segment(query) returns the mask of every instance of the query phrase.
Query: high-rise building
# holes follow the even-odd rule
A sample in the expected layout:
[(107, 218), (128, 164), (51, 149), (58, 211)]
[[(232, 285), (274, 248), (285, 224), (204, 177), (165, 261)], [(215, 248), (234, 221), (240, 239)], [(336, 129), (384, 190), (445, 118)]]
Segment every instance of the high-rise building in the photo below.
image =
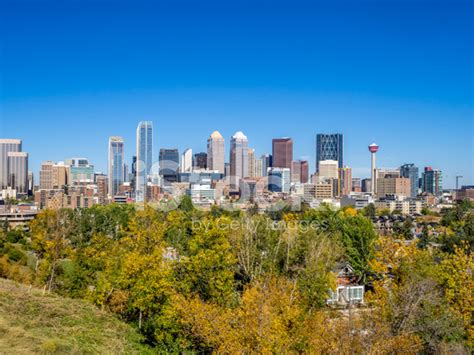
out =
[(272, 192), (276, 192), (289, 193), (291, 186), (291, 169), (287, 168), (277, 168), (273, 167), (268, 169), (268, 190)]
[(362, 192), (372, 193), (372, 180), (370, 178), (366, 178), (361, 180), (361, 188)]
[(208, 139), (207, 144), (207, 167), (209, 170), (218, 171), (223, 174), (225, 170), (225, 142), (223, 137), (218, 131), (214, 131)]
[(208, 158), (207, 153), (203, 152), (198, 153), (194, 154), (194, 161), (193, 166), (194, 164), (194, 169), (201, 170), (206, 170), (208, 166), (207, 165)]
[(389, 177), (377, 178), (376, 183), (377, 183), (376, 194), (378, 198), (381, 198), (393, 195), (400, 197), (411, 197), (411, 188), (410, 190), (411, 181), (407, 178), (393, 177)]
[(261, 156), (262, 162), (262, 176), (267, 176), (267, 174), (268, 168), (272, 167), (272, 163), (273, 159), (272, 160), (272, 155), (266, 154)]
[(7, 188), (8, 184), (8, 152), (22, 152), (22, 141), (18, 139), (0, 139), (0, 190)]
[(337, 134), (317, 134), (316, 141), (316, 168), (319, 173), (319, 162), (323, 160), (334, 160), (338, 162), (338, 167), (341, 168), (343, 167), (343, 134), (335, 133)]
[(407, 178), (410, 179), (411, 191), (411, 197), (414, 198), (418, 195), (419, 175), (419, 169), (413, 164), (405, 164), (400, 167), (400, 173), (401, 177)]
[(425, 167), (424, 171), (422, 175), (422, 188), (423, 192), (432, 194), (439, 197), (442, 193), (443, 188), (442, 185), (442, 170), (433, 169), (432, 167)]
[(160, 177), (162, 175), (162, 186), (169, 186), (173, 183), (178, 181), (179, 161), (179, 153), (178, 149), (167, 149), (161, 148), (159, 154)]
[(309, 174), (309, 165), (307, 161), (305, 160), (296, 160), (292, 162), (292, 177), (291, 181), (295, 183), (306, 183), (308, 182)]
[(136, 192), (136, 178), (137, 172), (136, 174), (137, 162), (137, 158), (135, 154), (132, 158), (131, 169), (130, 169), (128, 181), (130, 182), (130, 187), (132, 191)]
[(338, 179), (339, 177), (338, 169), (339, 164), (338, 161), (334, 160), (320, 160), (319, 162), (318, 175), (319, 178), (323, 178)]
[(345, 196), (349, 195), (352, 191), (352, 169), (349, 167), (339, 168), (339, 195), (341, 196)]
[(107, 184), (108, 186), (107, 179), (108, 181), (107, 176), (106, 176), (102, 174), (95, 176), (95, 180), (97, 185), (97, 189), (98, 203), (102, 205), (106, 204), (107, 198)]
[(119, 191), (120, 185), (122, 185), (124, 181), (124, 175), (123, 177), (124, 167), (124, 141), (122, 137), (118, 136), (113, 136), (109, 138), (108, 151), (108, 192), (111, 197), (116, 196)]
[(42, 163), (40, 173), (40, 189), (60, 189), (69, 184), (70, 184), (70, 167), (62, 162), (55, 163), (51, 161), (46, 161)]
[[(232, 177), (241, 178), (249, 176), (248, 171), (248, 140), (246, 136), (240, 131), (234, 134), (231, 139), (230, 154), (230, 174)], [(238, 180), (234, 182), (238, 185)]]
[(361, 178), (352, 178), (352, 192), (362, 192), (362, 183)]
[(255, 162), (255, 150), (251, 148), (249, 148), (248, 151), (248, 177), (256, 177)]
[(291, 169), (291, 165), (293, 160), (293, 142), (291, 138), (279, 138), (272, 140), (272, 154), (273, 160), (272, 167), (282, 168), (286, 168)]
[(181, 157), (181, 161), (180, 172), (191, 172), (193, 168), (193, 154), (192, 149), (186, 149), (183, 153)]
[(70, 181), (69, 182), (70, 184), (79, 183), (89, 183), (94, 181), (94, 165), (90, 164), (87, 158), (71, 158), (69, 159), (65, 159), (64, 164), (69, 166)]
[(8, 186), (15, 190), (17, 194), (26, 195), (28, 194), (28, 154), (25, 152), (7, 152), (7, 157)]
[(260, 159), (254, 159), (255, 162), (254, 167), (253, 177), (258, 178), (264, 176), (263, 167), (263, 159), (259, 158)]
[(153, 151), (153, 125), (151, 121), (141, 121), (138, 125), (136, 133), (136, 157), (137, 157), (135, 186), (136, 196), (136, 200), (140, 202), (144, 201), (146, 193), (146, 188), (148, 177), (151, 173), (153, 161), (152, 153)]

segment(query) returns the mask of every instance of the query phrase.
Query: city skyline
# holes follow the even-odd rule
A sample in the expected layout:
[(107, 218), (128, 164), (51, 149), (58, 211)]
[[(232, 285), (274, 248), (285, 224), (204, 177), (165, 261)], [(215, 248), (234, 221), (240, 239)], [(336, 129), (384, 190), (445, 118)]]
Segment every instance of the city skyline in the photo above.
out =
[[(449, 182), (450, 176), (446, 174), (442, 166), (436, 166), (432, 164), (417, 164), (407, 158), (402, 163), (391, 166), (379, 164), (379, 155), (377, 161), (377, 169), (391, 168), (402, 169), (406, 164), (413, 165), (419, 169), (419, 177), (421, 177), (422, 170), (426, 167), (433, 168), (443, 171), (443, 188), (448, 189), (452, 189), (456, 186), (448, 186)], [(366, 156), (366, 166), (360, 167), (354, 167), (344, 162), (344, 166), (351, 167), (353, 178), (371, 178), (370, 157)], [(122, 141), (123, 147), (123, 165), (130, 168), (132, 164), (132, 159), (136, 157), (136, 147), (137, 141), (133, 142), (133, 152), (128, 152), (128, 145), (122, 135), (118, 136)], [(159, 173), (159, 158), (155, 151), (169, 150), (170, 148), (156, 147), (154, 142), (152, 145), (153, 153), (152, 168), (151, 173)], [(309, 168), (309, 175), (317, 173), (315, 163), (311, 164), (311, 155), (304, 155), (301, 157), (293, 156), (293, 162), (301, 161), (306, 161)], [(291, 139), (291, 137), (283, 136), (285, 137), (273, 138), (270, 140), (268, 152), (255, 152), (255, 158), (265, 154), (272, 154), (273, 142), (279, 140)], [(38, 179), (42, 163), (47, 162), (65, 162), (69, 158), (57, 159), (51, 159), (47, 158), (40, 161), (38, 170), (30, 169)], [(230, 164), (230, 142), (226, 142), (224, 146), (225, 152), (225, 163)], [(187, 150), (193, 151), (193, 148), (172, 148), (178, 152), (179, 161), (178, 166), (181, 166), (182, 154)], [(315, 135), (315, 148), (317, 145), (316, 139), (318, 135), (342, 135), (344, 142), (346, 138), (344, 134), (334, 132), (332, 133), (319, 133)], [(456, 175), (451, 178), (456, 182), (456, 176), (461, 176), (461, 185), (471, 185), (473, 184), (466, 180), (466, 176), (460, 175)], [(108, 174), (111, 167), (107, 166), (102, 170), (99, 168), (94, 169), (96, 173), (104, 173)], [(20, 138), (0, 137), (3, 139), (21, 141), (22, 146), (26, 143)], [(28, 154), (28, 165), (31, 166), (31, 154)], [(117, 136), (108, 136), (108, 149), (110, 146), (110, 139)], [(203, 151), (205, 151), (207, 139), (203, 138), (204, 146)], [(253, 142), (248, 139), (248, 146), (252, 146)], [(343, 155), (346, 156), (346, 149), (344, 146)], [(107, 155), (106, 164), (110, 163)], [(235, 133), (229, 137), (230, 141)], [(180, 146), (174, 143), (173, 147)], [(83, 157), (90, 161), (89, 157)], [(152, 125), (153, 121), (148, 121)], [(364, 150), (367, 151), (367, 145)], [(140, 120), (139, 125), (143, 122)], [(136, 133), (134, 138), (137, 138)], [(314, 159), (317, 159), (315, 154)], [(242, 133), (240, 131), (236, 133)]]
[[(473, 120), (474, 104), (472, 46), (472, 1), (457, 1), (453, 4), (426, 0), (406, 2), (383, 1), (377, 6), (372, 2), (333, 4), (303, 1), (293, 6), (275, 1), (270, 9), (262, 2), (240, 2), (232, 6), (211, 1), (200, 4), (186, 3), (188, 11), (173, 2), (137, 2), (109, 7), (106, 3), (60, 4), (30, 2), (27, 7), (11, 0), (2, 4), (0, 27), (2, 51), (2, 70), (0, 78), (0, 137), (23, 139), (24, 151), (29, 152), (29, 167), (37, 176), (42, 160), (60, 161), (72, 156), (86, 156), (98, 171), (107, 172), (107, 141), (109, 136), (118, 135), (124, 137), (125, 161), (130, 164), (135, 148), (135, 126), (142, 120), (152, 120), (156, 128), (153, 156), (157, 157), (160, 148), (175, 147), (181, 152), (190, 147), (195, 153), (206, 151), (206, 138), (217, 129), (227, 142), (235, 131), (244, 131), (257, 156), (271, 153), (271, 139), (288, 136), (294, 140), (294, 159), (308, 160), (310, 173), (315, 171), (315, 136), (319, 133), (344, 133), (344, 164), (352, 167), (354, 177), (369, 177), (370, 169), (366, 148), (373, 141), (379, 143), (378, 167), (395, 167), (412, 162), (421, 169), (430, 166), (442, 170), (445, 188), (455, 188), (455, 175), (465, 176), (461, 184), (473, 184)], [(128, 24), (126, 32), (121, 31), (123, 22)], [(230, 155), (226, 144), (225, 158)]]

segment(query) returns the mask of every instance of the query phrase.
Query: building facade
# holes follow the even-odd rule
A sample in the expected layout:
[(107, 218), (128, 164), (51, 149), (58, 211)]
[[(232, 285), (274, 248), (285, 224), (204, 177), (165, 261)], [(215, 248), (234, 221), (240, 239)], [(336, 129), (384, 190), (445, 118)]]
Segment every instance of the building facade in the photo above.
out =
[(291, 179), (293, 183), (307, 183), (309, 178), (309, 165), (307, 161), (303, 160), (296, 160), (292, 162), (292, 167), (291, 171), (292, 177)]
[(145, 199), (147, 179), (150, 174), (151, 176), (151, 172), (153, 161), (153, 125), (151, 121), (140, 121), (137, 127), (136, 136), (136, 155), (137, 159), (136, 164), (136, 179), (134, 183), (136, 192), (136, 200), (141, 202)]
[(8, 152), (22, 152), (22, 141), (18, 139), (0, 139), (0, 190), (6, 189), (8, 186)]
[(320, 162), (319, 160), (318, 177), (321, 178), (325, 178), (338, 179), (339, 175), (339, 167), (338, 169), (339, 164), (338, 161), (334, 160), (321, 160)]
[(442, 195), (443, 188), (442, 186), (443, 182), (442, 177), (442, 170), (433, 169), (432, 167), (425, 167), (424, 171), (422, 175), (422, 189), (424, 193), (434, 194), (432, 195), (438, 196)]
[(339, 168), (339, 194), (340, 196), (349, 195), (352, 191), (352, 169), (349, 167)]
[(289, 193), (291, 186), (291, 170), (288, 168), (279, 168), (273, 167), (268, 169), (268, 191), (274, 192)]
[(28, 195), (28, 154), (25, 152), (8, 152), (7, 155), (8, 159), (7, 162), (8, 180), (8, 184), (12, 189), (16, 190), (17, 195)]
[(265, 154), (261, 156), (262, 164), (262, 176), (267, 176), (268, 167), (269, 168), (273, 167), (272, 166), (273, 159), (272, 155), (268, 154)]
[[(231, 139), (230, 154), (230, 173), (231, 177), (239, 178), (248, 177), (249, 173), (248, 169), (249, 165), (248, 138), (240, 131), (234, 134)], [(235, 181), (236, 185), (239, 181)]]
[(87, 158), (72, 158), (68, 159), (65, 159), (64, 164), (69, 166), (69, 175), (70, 181), (68, 182), (72, 184), (79, 183), (90, 183), (94, 181), (94, 165), (90, 164)]
[(173, 183), (178, 181), (179, 161), (179, 153), (178, 149), (160, 149), (159, 156), (160, 175), (162, 178), (162, 186), (169, 186)]
[(193, 166), (194, 164), (194, 169), (201, 170), (206, 170), (207, 168), (208, 157), (207, 153), (203, 152), (199, 153), (196, 153), (194, 156), (194, 161)]
[(122, 185), (124, 181), (124, 141), (122, 137), (118, 136), (113, 136), (109, 138), (108, 151), (108, 192), (111, 197), (116, 196), (119, 191), (120, 185)]
[(225, 173), (225, 142), (223, 137), (218, 131), (214, 131), (208, 139), (207, 144), (207, 168), (211, 170), (219, 171), (221, 173)]
[(411, 192), (411, 196), (412, 198), (416, 198), (418, 194), (419, 184), (419, 169), (413, 164), (405, 164), (400, 167), (400, 176), (404, 178), (408, 178), (410, 180)]
[(378, 198), (382, 198), (388, 196), (393, 195), (406, 198), (411, 196), (411, 183), (410, 179), (406, 178), (392, 177), (386, 177), (382, 178), (377, 178), (377, 183), (376, 194)]
[(286, 168), (291, 169), (291, 165), (293, 160), (293, 140), (290, 138), (279, 138), (272, 140), (272, 159), (273, 157), (272, 167), (281, 168)]
[(181, 157), (181, 164), (180, 171), (183, 172), (191, 172), (193, 168), (193, 154), (192, 149), (186, 149), (183, 153)]
[(319, 173), (319, 162), (323, 160), (334, 160), (338, 162), (338, 168), (342, 168), (344, 163), (343, 156), (343, 135), (338, 133), (336, 134), (317, 134), (316, 139), (316, 168)]

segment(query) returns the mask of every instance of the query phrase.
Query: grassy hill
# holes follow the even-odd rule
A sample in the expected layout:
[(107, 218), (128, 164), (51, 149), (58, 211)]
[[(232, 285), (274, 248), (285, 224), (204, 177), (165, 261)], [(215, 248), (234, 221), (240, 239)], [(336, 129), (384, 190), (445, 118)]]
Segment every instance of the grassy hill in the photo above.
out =
[(133, 328), (117, 319), (113, 316), (84, 301), (63, 298), (52, 295), (43, 295), (41, 291), (36, 289), (28, 290), (28, 287), (0, 278), (0, 354), (49, 353), (106, 353), (110, 354), (125, 353), (149, 353), (149, 349), (140, 344), (140, 337)]

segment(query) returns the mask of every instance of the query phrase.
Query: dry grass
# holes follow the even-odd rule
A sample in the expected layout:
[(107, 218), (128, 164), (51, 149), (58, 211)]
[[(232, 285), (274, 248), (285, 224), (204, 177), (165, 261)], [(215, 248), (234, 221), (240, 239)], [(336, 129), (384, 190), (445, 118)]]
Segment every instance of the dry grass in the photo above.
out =
[(148, 349), (140, 344), (140, 337), (131, 327), (112, 316), (83, 301), (63, 298), (52, 295), (43, 295), (41, 290), (33, 289), (29, 290), (27, 286), (17, 284), (4, 279), (0, 279), (0, 354), (61, 353), (75, 354), (94, 353), (108, 354), (129, 353), (149, 353)]

